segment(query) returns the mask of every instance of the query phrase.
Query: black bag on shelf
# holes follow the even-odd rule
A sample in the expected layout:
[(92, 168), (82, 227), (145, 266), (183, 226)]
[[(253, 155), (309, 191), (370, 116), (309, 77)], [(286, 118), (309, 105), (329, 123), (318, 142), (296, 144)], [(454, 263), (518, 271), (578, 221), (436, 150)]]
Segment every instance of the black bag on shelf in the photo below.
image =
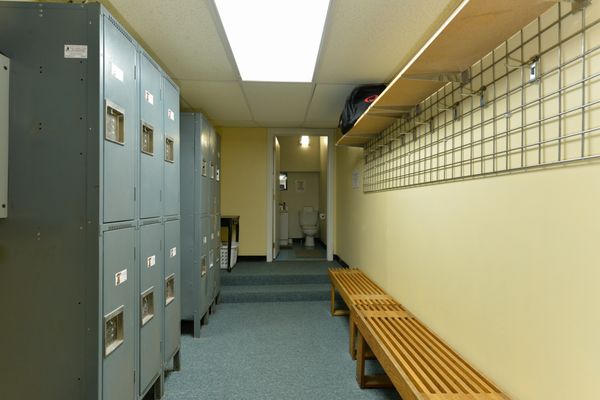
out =
[(343, 134), (349, 131), (360, 117), (385, 88), (386, 84), (375, 84), (371, 85), (366, 85), (355, 87), (347, 99), (339, 121), (339, 127), (342, 131)]

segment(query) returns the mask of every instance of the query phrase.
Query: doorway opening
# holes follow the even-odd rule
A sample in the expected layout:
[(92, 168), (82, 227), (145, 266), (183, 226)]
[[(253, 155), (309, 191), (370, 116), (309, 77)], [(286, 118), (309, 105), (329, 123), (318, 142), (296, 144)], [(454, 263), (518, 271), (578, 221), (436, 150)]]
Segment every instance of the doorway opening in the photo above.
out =
[(267, 199), (267, 261), (322, 260), (333, 260), (333, 145), (334, 130), (326, 129), (269, 129), (267, 181), (268, 194)]

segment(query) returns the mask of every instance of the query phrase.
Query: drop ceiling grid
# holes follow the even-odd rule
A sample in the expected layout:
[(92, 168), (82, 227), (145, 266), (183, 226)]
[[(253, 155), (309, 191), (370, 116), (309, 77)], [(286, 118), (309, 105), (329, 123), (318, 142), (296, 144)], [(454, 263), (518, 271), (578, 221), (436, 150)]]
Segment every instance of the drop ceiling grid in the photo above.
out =
[(385, 0), (332, 0), (313, 83), (299, 84), (241, 81), (212, 0), (146, 0), (142, 8), (135, 0), (109, 0), (111, 4), (159, 58), (181, 88), (183, 107), (204, 112), (215, 124), (225, 126), (242, 126), (288, 127), (293, 125), (329, 128), (335, 127), (346, 98), (354, 86), (359, 84), (385, 82), (396, 73), (399, 62), (423, 36), (443, 11), (459, 0), (431, 0), (413, 1)]

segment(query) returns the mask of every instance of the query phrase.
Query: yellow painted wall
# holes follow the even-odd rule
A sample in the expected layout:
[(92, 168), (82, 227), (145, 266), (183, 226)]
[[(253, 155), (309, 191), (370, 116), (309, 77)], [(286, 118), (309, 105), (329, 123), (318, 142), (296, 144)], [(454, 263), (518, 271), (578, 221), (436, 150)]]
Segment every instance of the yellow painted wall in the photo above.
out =
[(221, 147), (222, 159), (221, 204), (222, 214), (240, 215), (240, 255), (265, 255), (266, 219), (266, 199), (267, 139), (267, 130), (262, 128), (218, 128), (222, 138)]
[(281, 151), (281, 171), (287, 172), (291, 171), (296, 172), (320, 171), (320, 142), (319, 137), (313, 136), (310, 137), (310, 144), (308, 148), (304, 148), (299, 145), (300, 136), (279, 136), (278, 139), (280, 143)]
[[(325, 135), (318, 138), (320, 142), (320, 176), (319, 211), (326, 214), (328, 213), (327, 206), (327, 188), (328, 166), (328, 139)], [(319, 220), (319, 236), (324, 243), (326, 243), (327, 237), (327, 220)]]
[[(600, 314), (597, 310), (600, 299), (600, 162), (594, 162), (486, 178), (364, 194), (361, 189), (352, 189), (352, 171), (362, 171), (363, 149), (337, 147), (336, 164), (336, 252), (345, 262), (360, 268), (495, 382), (514, 400), (600, 399)], [(600, 127), (600, 107), (588, 108), (585, 127)], [(585, 88), (590, 102), (600, 96), (597, 77)], [(587, 43), (593, 47), (600, 42), (600, 29), (594, 28), (586, 34)], [(564, 54), (577, 54), (581, 40), (573, 40), (563, 46)], [(563, 128), (572, 133), (581, 128), (573, 125), (582, 120), (580, 115), (566, 121)], [(588, 18), (600, 16), (600, 3), (593, 2), (588, 11)], [(544, 116), (559, 112), (556, 103), (544, 103)], [(589, 151), (597, 150), (598, 135), (594, 138), (586, 142)], [(572, 79), (573, 67), (563, 70), (563, 79)], [(587, 71), (597, 69), (599, 63), (588, 61)], [(573, 25), (582, 14), (575, 14), (565, 25)], [(581, 100), (581, 92), (572, 91), (564, 97), (570, 101), (574, 92)], [(551, 126), (544, 128), (544, 135), (556, 134)], [(544, 83), (543, 89), (553, 88), (552, 84)]]
[(598, 399), (600, 394), (597, 382), (600, 371), (600, 313), (596, 311), (600, 301), (600, 245), (600, 164), (594, 164), (372, 194), (364, 194), (351, 188), (351, 171), (361, 165), (361, 150), (340, 148), (338, 152), (337, 253), (352, 266), (360, 266), (366, 273), (492, 379), (515, 400)]

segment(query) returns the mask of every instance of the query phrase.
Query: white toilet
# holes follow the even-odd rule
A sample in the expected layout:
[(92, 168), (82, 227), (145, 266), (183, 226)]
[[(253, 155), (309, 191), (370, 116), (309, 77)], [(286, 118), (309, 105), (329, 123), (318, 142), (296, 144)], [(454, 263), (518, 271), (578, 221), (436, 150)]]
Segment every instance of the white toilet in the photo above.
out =
[(303, 232), (305, 236), (305, 247), (315, 247), (314, 237), (318, 231), (318, 211), (310, 207), (304, 207), (299, 213), (299, 223)]

